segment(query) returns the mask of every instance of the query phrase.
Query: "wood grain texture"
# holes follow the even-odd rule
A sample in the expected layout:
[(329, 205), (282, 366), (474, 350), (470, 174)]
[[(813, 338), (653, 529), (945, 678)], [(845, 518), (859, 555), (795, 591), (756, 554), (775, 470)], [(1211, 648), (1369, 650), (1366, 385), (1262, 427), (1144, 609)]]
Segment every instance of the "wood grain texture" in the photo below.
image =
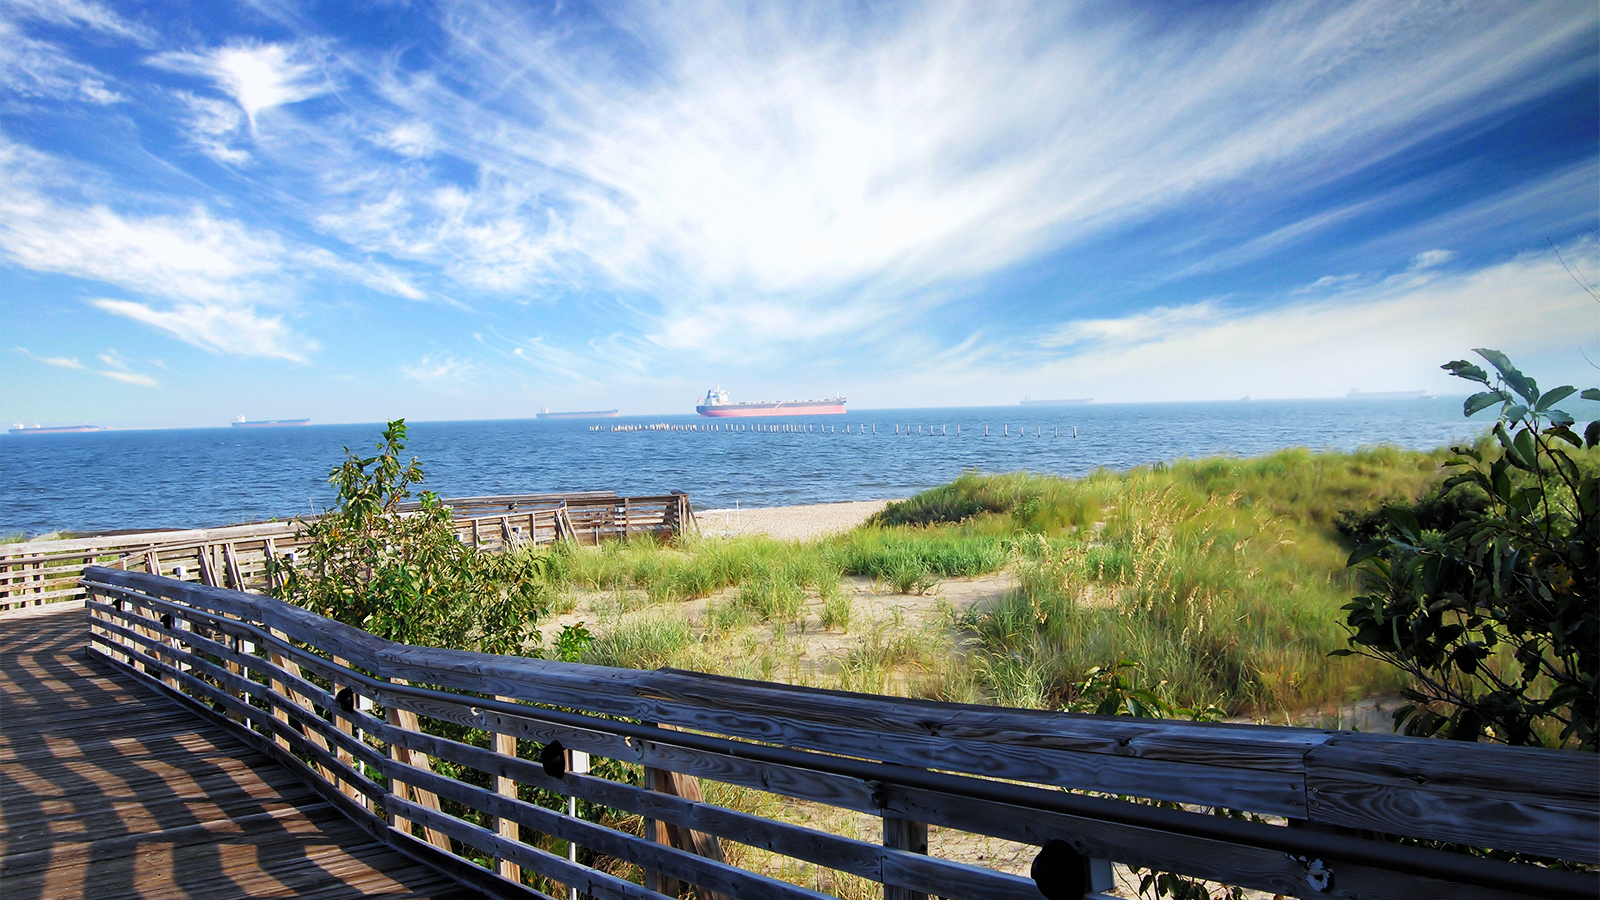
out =
[(432, 868), (374, 840), (300, 781), (216, 726), (204, 725), (191, 713), (116, 674), (108, 663), (83, 659), (82, 648), (88, 633), (82, 609), (0, 627), (0, 819), (0, 878), (6, 898), (230, 896), (440, 898), (467, 898), (470, 892)]

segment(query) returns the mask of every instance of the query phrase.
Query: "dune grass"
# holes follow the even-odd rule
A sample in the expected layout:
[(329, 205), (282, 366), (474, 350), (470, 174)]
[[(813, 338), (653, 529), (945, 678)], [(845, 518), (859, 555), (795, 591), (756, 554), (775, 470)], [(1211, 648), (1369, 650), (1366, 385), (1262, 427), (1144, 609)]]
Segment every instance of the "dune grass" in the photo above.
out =
[[(1215, 457), (1065, 478), (1033, 474), (964, 474), (950, 484), (889, 505), (862, 529), (807, 543), (758, 538), (688, 538), (673, 546), (640, 541), (550, 551), (546, 575), (558, 590), (602, 591), (618, 599), (606, 608), (613, 619), (586, 659), (615, 666), (675, 666), (754, 677), (800, 677), (788, 635), (813, 611), (825, 631), (857, 630), (857, 645), (840, 661), (835, 686), (1032, 707), (1060, 708), (1074, 703), (1073, 686), (1091, 668), (1129, 659), (1178, 706), (1218, 705), (1230, 713), (1271, 719), (1402, 687), (1394, 671), (1363, 659), (1327, 657), (1346, 642), (1340, 608), (1357, 589), (1344, 563), (1349, 550), (1334, 527), (1342, 510), (1372, 510), (1388, 500), (1416, 500), (1439, 482), (1445, 451), (1417, 452), (1381, 446), (1352, 453), (1289, 450), (1249, 459)], [(894, 628), (863, 617), (840, 587), (844, 576), (861, 576), (888, 593), (936, 592), (940, 580), (1006, 568), (1015, 572), (1019, 587), (994, 604), (923, 628)], [(693, 628), (673, 605), (723, 592)]]

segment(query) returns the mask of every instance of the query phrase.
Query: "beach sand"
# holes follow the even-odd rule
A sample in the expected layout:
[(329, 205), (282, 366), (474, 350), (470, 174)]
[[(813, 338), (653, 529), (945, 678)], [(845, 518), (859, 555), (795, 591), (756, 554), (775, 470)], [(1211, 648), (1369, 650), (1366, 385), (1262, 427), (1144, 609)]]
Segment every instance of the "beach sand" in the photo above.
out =
[(783, 540), (807, 540), (831, 534), (847, 531), (864, 523), (870, 516), (883, 509), (891, 501), (877, 500), (766, 508), (705, 510), (695, 513), (703, 534), (731, 536), (760, 534)]

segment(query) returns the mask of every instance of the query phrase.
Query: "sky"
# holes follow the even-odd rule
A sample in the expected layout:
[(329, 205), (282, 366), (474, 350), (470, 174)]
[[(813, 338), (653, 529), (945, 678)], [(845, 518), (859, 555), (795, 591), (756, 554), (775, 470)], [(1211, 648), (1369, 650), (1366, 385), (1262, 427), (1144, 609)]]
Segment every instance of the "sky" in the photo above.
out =
[(0, 0), (0, 420), (127, 427), (222, 425), (236, 416), (344, 421), (528, 418), (539, 408), (685, 414), (714, 385), (743, 400), (846, 396), (852, 409), (1014, 404), (1023, 398), (1093, 397), (1098, 402), (1338, 397), (1353, 389), (1467, 392), (1437, 367), (1483, 346), (1503, 350), (1544, 385), (1600, 383), (1600, 276), (1600, 13), (1593, 2), (1413, 2), (679, 3), (367, 2)]

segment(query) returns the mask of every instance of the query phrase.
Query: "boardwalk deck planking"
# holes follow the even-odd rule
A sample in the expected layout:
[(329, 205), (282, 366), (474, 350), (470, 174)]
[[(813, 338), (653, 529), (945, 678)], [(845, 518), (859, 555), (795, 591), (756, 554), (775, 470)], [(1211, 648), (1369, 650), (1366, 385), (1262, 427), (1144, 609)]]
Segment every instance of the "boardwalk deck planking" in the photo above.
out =
[(0, 885), (7, 900), (83, 897), (187, 897), (434, 898), (449, 900), (476, 896), (444, 874), (373, 839), (291, 773), (189, 711), (111, 671), (109, 664), (84, 658), (88, 630), (81, 607), (8, 622), (0, 633)]

